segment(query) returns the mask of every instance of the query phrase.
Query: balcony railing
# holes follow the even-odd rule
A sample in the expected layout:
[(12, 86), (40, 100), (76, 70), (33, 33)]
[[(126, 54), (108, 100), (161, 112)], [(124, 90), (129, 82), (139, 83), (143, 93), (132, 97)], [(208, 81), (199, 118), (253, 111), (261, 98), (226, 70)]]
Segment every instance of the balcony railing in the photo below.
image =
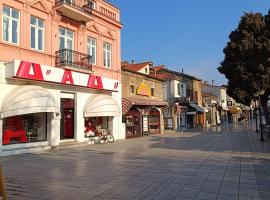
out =
[(61, 49), (63, 50), (56, 51), (56, 65), (57, 67), (61, 67), (73, 69), (80, 71), (81, 70), (92, 71), (91, 56), (89, 55), (78, 52), (68, 49)]
[(56, 9), (62, 13), (64, 15), (70, 18), (72, 18), (78, 21), (82, 21), (87, 22), (91, 21), (93, 19), (91, 13), (92, 15), (92, 9), (91, 2), (87, 0), (56, 0), (55, 3)]

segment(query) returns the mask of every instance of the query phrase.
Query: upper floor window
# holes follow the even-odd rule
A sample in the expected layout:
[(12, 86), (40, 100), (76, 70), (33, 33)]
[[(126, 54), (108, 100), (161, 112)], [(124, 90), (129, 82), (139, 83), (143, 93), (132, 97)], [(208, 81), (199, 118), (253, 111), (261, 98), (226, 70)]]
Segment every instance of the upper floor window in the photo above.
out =
[(96, 2), (91, 0), (89, 2), (89, 6), (93, 9), (95, 10), (96, 8)]
[(59, 41), (60, 39), (59, 44), (60, 44), (59, 48), (60, 50), (62, 49), (66, 49), (64, 48), (68, 49), (73, 50), (74, 42), (74, 32), (65, 28), (61, 27), (60, 26), (59, 33)]
[(181, 86), (181, 94), (184, 95), (185, 94), (184, 89), (184, 84), (180, 84)]
[(180, 83), (177, 83), (177, 91), (179, 97), (181, 94), (181, 92)]
[(108, 68), (111, 68), (112, 58), (112, 45), (106, 42), (104, 42), (103, 49), (103, 65)]
[(88, 37), (88, 41), (87, 46), (88, 55), (92, 56), (91, 57), (90, 61), (92, 65), (93, 64), (96, 65), (96, 39), (91, 37)]
[(134, 85), (130, 85), (130, 91), (133, 95), (135, 92), (135, 90)]
[(154, 96), (155, 95), (154, 88), (151, 88), (151, 96)]
[(19, 44), (19, 26), (20, 12), (17, 10), (13, 8), (7, 6), (3, 6), (3, 16), (2, 20), (3, 20), (2, 26), (3, 34), (3, 40), (7, 42), (15, 44)]
[(145, 73), (148, 73), (148, 68), (145, 68)]
[(31, 48), (42, 51), (44, 50), (44, 20), (38, 18), (33, 16), (31, 16), (30, 24), (31, 34)]
[(198, 102), (196, 101), (198, 101), (198, 93), (199, 92), (195, 91), (194, 96), (194, 101)]

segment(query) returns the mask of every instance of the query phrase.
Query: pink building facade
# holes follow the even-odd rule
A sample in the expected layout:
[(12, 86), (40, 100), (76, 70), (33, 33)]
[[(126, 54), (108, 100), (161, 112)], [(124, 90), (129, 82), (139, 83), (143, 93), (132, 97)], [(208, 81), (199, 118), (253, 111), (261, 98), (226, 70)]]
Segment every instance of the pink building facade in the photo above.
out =
[(31, 151), (38, 151), (60, 145), (66, 142), (72, 142), (77, 143), (90, 141), (89, 135), (86, 130), (90, 131), (92, 136), (97, 128), (109, 130), (116, 139), (124, 139), (126, 133), (122, 133), (121, 110), (121, 50), (120, 45), (121, 33), (120, 10), (113, 5), (103, 0), (88, 1), (84, 0), (5, 0), (0, 2), (1, 17), (0, 26), (0, 103), (1, 107), (0, 114), (0, 154), (5, 155)]

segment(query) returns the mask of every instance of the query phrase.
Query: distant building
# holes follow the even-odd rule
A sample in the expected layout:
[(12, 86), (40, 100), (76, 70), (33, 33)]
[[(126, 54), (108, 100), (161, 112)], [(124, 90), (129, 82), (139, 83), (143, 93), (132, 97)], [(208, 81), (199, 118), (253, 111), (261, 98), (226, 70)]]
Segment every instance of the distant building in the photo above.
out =
[(207, 110), (203, 107), (202, 96), (201, 80), (195, 77), (182, 73), (174, 71), (168, 69), (164, 66), (159, 66), (155, 67), (152, 67), (152, 74), (157, 77), (158, 77), (164, 80), (163, 87), (164, 91), (163, 98), (168, 101), (170, 106), (168, 110), (164, 113), (165, 119), (164, 118), (166, 128), (176, 130), (180, 130), (186, 128), (205, 127), (205, 113)]
[(209, 84), (206, 82), (205, 81), (202, 85), (202, 91), (205, 93), (212, 95), (216, 97), (216, 108), (218, 112), (216, 118), (216, 124), (219, 124), (223, 122), (227, 122), (227, 117), (229, 109), (228, 110), (227, 101), (227, 97), (226, 88), (222, 86), (217, 86), (212, 83), (213, 84)]

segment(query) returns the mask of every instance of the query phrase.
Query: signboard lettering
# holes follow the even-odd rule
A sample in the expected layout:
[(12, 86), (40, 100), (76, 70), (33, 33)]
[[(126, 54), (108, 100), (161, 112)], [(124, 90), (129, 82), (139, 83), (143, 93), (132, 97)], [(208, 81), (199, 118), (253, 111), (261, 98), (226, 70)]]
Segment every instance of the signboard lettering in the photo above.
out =
[(20, 65), (19, 66), (18, 70), (16, 74), (16, 76), (24, 78), (26, 78), (38, 80), (44, 80), (40, 65), (39, 64), (29, 63), (30, 62), (21, 61)]
[(104, 78), (100, 76), (68, 70), (60, 68), (42, 65), (19, 60), (15, 60), (11, 63), (6, 64), (6, 78), (19, 78), (32, 80), (37, 81), (42, 81), (61, 84), (79, 86), (96, 89), (101, 90), (118, 91), (119, 87), (119, 81), (114, 79)]
[[(69, 70), (65, 70), (64, 73), (62, 80), (62, 83), (65, 84), (69, 84), (74, 85), (74, 83), (71, 71)], [(70, 83), (67, 83), (68, 82)]]

